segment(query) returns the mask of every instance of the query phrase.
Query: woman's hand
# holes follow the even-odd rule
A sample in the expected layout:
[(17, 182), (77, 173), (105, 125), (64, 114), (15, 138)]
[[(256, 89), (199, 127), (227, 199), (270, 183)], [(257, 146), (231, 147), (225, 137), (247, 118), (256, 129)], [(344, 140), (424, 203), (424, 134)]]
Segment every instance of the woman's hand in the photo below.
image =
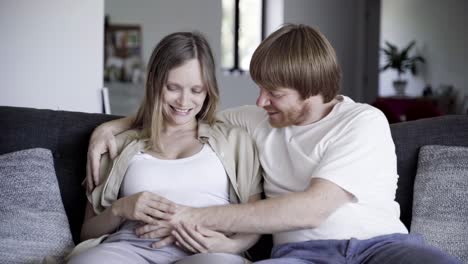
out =
[(113, 159), (117, 156), (117, 147), (115, 138), (111, 130), (107, 128), (103, 125), (96, 128), (93, 132), (90, 139), (88, 148), (87, 161), (86, 173), (87, 191), (90, 192), (94, 189), (95, 186), (99, 185), (100, 180), (99, 176), (99, 172), (101, 155), (105, 153), (109, 152), (110, 158)]
[(157, 225), (159, 219), (163, 219), (171, 209), (175, 206), (174, 203), (156, 194), (149, 192), (144, 191), (130, 196), (121, 198), (114, 202), (112, 206), (112, 213), (116, 216), (129, 220), (141, 221), (145, 223), (150, 224)]
[(160, 238), (160, 240), (152, 244), (152, 248), (161, 248), (165, 246), (169, 245), (175, 242), (175, 237), (171, 234), (174, 228), (168, 221), (160, 220), (155, 224), (147, 224), (139, 227), (135, 229), (135, 233), (139, 238), (152, 239)]
[(228, 237), (224, 234), (219, 232), (210, 230), (205, 228), (184, 223), (180, 223), (180, 225), (177, 225), (175, 229), (172, 233), (176, 240), (176, 245), (190, 252), (195, 253), (230, 253), (235, 254), (240, 253), (239, 246), (236, 241)]

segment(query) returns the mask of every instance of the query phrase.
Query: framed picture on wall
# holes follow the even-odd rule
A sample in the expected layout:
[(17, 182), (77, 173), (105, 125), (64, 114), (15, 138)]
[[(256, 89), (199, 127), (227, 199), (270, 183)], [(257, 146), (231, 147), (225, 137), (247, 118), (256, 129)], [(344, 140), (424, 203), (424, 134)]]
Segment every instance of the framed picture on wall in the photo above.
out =
[(104, 45), (105, 49), (104, 68), (104, 78), (106, 82), (118, 81), (123, 82), (138, 82), (141, 78), (143, 71), (142, 54), (142, 42), (141, 27), (137, 25), (110, 24), (106, 23), (105, 28), (105, 40)]

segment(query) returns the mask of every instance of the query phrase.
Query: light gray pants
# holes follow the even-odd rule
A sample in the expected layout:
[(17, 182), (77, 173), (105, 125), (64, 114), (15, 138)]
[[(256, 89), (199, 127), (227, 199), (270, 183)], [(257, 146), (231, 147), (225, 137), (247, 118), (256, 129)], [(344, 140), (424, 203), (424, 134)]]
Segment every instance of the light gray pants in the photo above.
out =
[(158, 240), (150, 239), (141, 239), (135, 236), (134, 231), (134, 224), (125, 224), (118, 232), (110, 236), (102, 243), (71, 258), (68, 263), (71, 264), (99, 264), (103, 263), (120, 264), (126, 264), (131, 263), (140, 264), (169, 264), (177, 262), (177, 264), (207, 264), (214, 263), (241, 264), (245, 263), (245, 259), (240, 256), (236, 255), (221, 253), (191, 255), (174, 245), (167, 246), (160, 249), (151, 248), (151, 244)]

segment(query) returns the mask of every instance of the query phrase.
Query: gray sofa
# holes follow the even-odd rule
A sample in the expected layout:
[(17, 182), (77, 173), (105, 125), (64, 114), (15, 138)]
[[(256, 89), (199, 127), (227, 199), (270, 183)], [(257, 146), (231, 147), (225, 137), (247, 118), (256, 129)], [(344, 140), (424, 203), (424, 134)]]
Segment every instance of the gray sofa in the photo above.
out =
[[(86, 155), (89, 137), (96, 125), (118, 117), (109, 115), (12, 107), (0, 106), (0, 155), (26, 149), (39, 148), (51, 149), (60, 192), (74, 242), (78, 243), (81, 224), (83, 219), (85, 202), (84, 189), (80, 186), (85, 174)], [(401, 219), (407, 227), (411, 229), (413, 213), (418, 211), (413, 209), (413, 190), (418, 167), (418, 159), (420, 148), (425, 145), (468, 146), (468, 116), (444, 116), (430, 119), (425, 119), (403, 123), (391, 124), (391, 131), (396, 147), (396, 152), (398, 159), (398, 168), (399, 178), (396, 198), (401, 208)], [(271, 240), (270, 236), (264, 236), (261, 241), (250, 250), (253, 259), (262, 259), (268, 256), (271, 245)], [(466, 207), (456, 205), (449, 208), (459, 211), (462, 215), (468, 212)], [(464, 194), (468, 194), (467, 190), (461, 189), (460, 199), (465, 199), (464, 204), (468, 199)], [(454, 230), (459, 233), (466, 234), (464, 230)], [(440, 221), (448, 221), (442, 217)], [(26, 171), (23, 177), (28, 177)], [(468, 182), (468, 175), (464, 181)], [(9, 223), (2, 223), (2, 225), (9, 225)], [(435, 197), (437, 201), (440, 197)], [(445, 213), (449, 209), (445, 208)]]

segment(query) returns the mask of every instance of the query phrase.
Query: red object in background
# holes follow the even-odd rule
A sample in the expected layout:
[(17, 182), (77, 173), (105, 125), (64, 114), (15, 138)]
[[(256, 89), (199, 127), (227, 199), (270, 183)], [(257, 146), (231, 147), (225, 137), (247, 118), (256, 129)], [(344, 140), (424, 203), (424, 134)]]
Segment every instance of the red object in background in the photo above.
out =
[(433, 99), (429, 98), (422, 98), (400, 97), (380, 97), (371, 105), (381, 110), (385, 115), (390, 123), (395, 123), (404, 121), (417, 120), (417, 119), (433, 117), (442, 115), (442, 113), (437, 106), (437, 101)]

